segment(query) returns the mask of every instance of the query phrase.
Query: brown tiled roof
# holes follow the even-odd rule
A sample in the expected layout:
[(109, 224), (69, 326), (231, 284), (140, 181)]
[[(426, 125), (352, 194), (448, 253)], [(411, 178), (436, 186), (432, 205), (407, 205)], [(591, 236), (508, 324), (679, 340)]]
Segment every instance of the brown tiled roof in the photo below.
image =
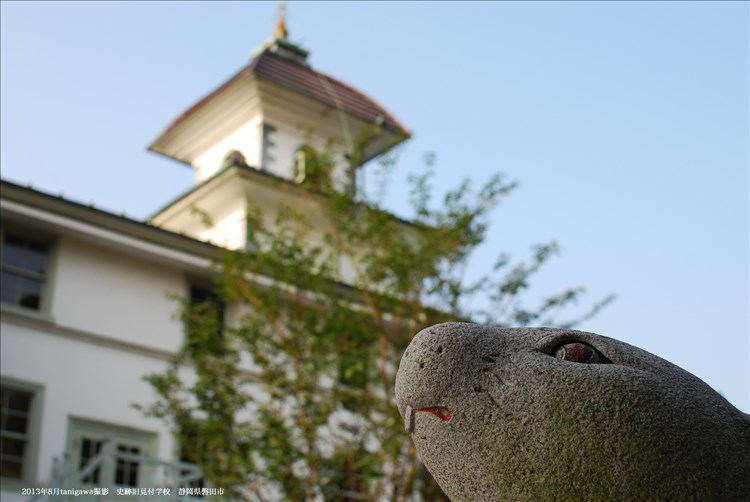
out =
[(385, 128), (408, 134), (408, 130), (391, 114), (383, 107), (366, 95), (341, 81), (283, 56), (264, 50), (246, 66), (219, 87), (196, 103), (171, 123), (158, 137), (163, 137), (194, 113), (222, 92), (245, 73), (251, 73), (287, 87), (334, 107), (340, 106), (349, 113), (373, 124), (381, 116)]
[(337, 100), (347, 112), (371, 122), (375, 122), (378, 117), (382, 117), (385, 125), (403, 131), (407, 131), (405, 127), (383, 107), (363, 93), (341, 81), (325, 74), (268, 51), (264, 51), (251, 63), (254, 73), (291, 88), (330, 105), (337, 106)]

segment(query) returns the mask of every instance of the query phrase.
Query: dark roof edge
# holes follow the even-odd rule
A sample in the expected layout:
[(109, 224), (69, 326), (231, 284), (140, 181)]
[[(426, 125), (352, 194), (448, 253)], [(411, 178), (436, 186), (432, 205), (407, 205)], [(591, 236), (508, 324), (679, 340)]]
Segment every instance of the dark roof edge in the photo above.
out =
[(221, 249), (215, 245), (157, 227), (142, 221), (119, 215), (57, 196), (19, 185), (0, 178), (1, 194), (2, 198), (62, 216), (68, 217), (115, 232), (118, 232), (149, 243), (164, 246), (202, 257), (211, 258), (218, 258)]
[[(369, 95), (346, 82), (338, 78), (324, 72), (316, 70), (312, 70), (321, 76), (337, 83), (362, 97), (365, 100), (370, 102), (374, 106), (381, 109), (389, 117), (382, 117), (386, 119), (385, 123), (393, 127), (393, 132), (400, 132), (405, 134), (407, 139), (412, 137), (412, 133), (403, 125), (393, 113)], [(370, 121), (364, 117), (359, 117), (365, 120)], [(350, 112), (353, 116), (358, 114)]]

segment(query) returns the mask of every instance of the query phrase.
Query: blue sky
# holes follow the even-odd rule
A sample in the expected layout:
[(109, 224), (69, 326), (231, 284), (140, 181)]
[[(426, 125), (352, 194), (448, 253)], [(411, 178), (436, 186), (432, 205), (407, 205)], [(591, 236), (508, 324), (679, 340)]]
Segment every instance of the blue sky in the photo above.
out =
[[(509, 251), (517, 261), (528, 256), (531, 244), (556, 239), (563, 251), (534, 281), (531, 303), (568, 286), (584, 285), (589, 293), (579, 307), (614, 292), (618, 301), (579, 328), (625, 340), (662, 356), (702, 378), (744, 411), (749, 411), (748, 272), (748, 4), (742, 2), (498, 3), (440, 2), (345, 3), (292, 2), (287, 6), (290, 37), (311, 51), (311, 65), (361, 89), (390, 109), (415, 135), (402, 150), (387, 206), (407, 217), (405, 174), (421, 169), (424, 152), (436, 152), (437, 191), (452, 187), (468, 176), (478, 184), (500, 170), (522, 186), (494, 212), (487, 245), (476, 254), (470, 275), (490, 266), (498, 251)], [(250, 52), (270, 35), (276, 16), (277, 3), (201, 2), (42, 3), (1, 2), (1, 165), (4, 178), (142, 219), (191, 186), (193, 173), (186, 167), (144, 149), (172, 119), (247, 63)]]

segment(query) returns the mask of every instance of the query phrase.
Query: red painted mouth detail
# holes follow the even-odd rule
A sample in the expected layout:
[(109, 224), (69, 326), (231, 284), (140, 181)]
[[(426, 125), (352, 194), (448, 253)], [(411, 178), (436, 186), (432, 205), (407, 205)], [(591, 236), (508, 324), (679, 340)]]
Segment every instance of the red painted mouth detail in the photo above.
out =
[(452, 411), (449, 408), (441, 406), (433, 406), (429, 407), (417, 409), (413, 409), (414, 412), (427, 412), (432, 414), (436, 416), (443, 421), (448, 422), (452, 419), (453, 415)]

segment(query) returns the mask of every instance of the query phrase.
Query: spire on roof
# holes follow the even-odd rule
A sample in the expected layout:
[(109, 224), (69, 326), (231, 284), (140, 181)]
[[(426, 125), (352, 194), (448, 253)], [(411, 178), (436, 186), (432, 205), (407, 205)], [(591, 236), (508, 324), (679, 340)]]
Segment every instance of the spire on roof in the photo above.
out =
[(286, 4), (285, 0), (280, 0), (279, 4), (278, 17), (277, 22), (273, 31), (273, 39), (288, 39), (288, 31), (286, 27), (285, 19), (286, 11)]
[(263, 44), (250, 54), (253, 59), (266, 51), (276, 54), (303, 66), (309, 67), (307, 60), (309, 52), (298, 45), (294, 44), (288, 39), (289, 33), (286, 27), (285, 14), (286, 16), (286, 2), (282, 0), (279, 3), (278, 18), (271, 37)]

